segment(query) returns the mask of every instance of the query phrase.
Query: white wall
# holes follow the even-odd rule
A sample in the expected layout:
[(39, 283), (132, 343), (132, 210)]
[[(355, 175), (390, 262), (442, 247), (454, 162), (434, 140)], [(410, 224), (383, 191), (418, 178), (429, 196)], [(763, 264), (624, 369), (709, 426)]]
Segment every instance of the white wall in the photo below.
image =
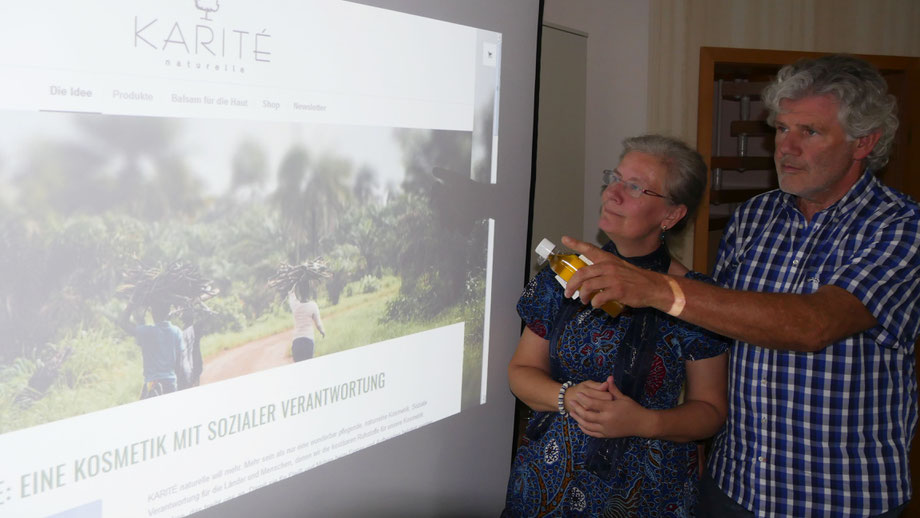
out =
[[(541, 38), (536, 166), (533, 202), (532, 237), (529, 250), (533, 251), (538, 243), (545, 237), (558, 244), (561, 235), (581, 236), (584, 220), (582, 211), (585, 203), (585, 156), (587, 52), (587, 38), (584, 33), (544, 21)], [(532, 274), (543, 266), (537, 261), (531, 261)]]
[(601, 170), (616, 166), (623, 139), (647, 131), (648, 78), (649, 6), (645, 0), (545, 0), (543, 21), (568, 27), (588, 34), (587, 59), (585, 191), (583, 238), (592, 241), (596, 240), (600, 201)]

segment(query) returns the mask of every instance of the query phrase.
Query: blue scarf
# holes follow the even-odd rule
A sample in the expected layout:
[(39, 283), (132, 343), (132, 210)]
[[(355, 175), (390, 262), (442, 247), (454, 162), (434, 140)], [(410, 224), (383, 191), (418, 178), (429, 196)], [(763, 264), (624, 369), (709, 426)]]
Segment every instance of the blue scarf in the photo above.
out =
[[(643, 404), (646, 392), (645, 387), (647, 378), (651, 369), (660, 335), (658, 320), (660, 312), (652, 308), (630, 308), (632, 320), (623, 339), (617, 349), (613, 372), (614, 382), (621, 392), (638, 403)], [(585, 469), (602, 478), (609, 478), (618, 459), (628, 444), (628, 437), (610, 439), (589, 437), (587, 441)], [(621, 256), (611, 242), (605, 248), (635, 266), (660, 273), (667, 273), (671, 260), (667, 247), (664, 243), (652, 253), (644, 256), (626, 258)]]

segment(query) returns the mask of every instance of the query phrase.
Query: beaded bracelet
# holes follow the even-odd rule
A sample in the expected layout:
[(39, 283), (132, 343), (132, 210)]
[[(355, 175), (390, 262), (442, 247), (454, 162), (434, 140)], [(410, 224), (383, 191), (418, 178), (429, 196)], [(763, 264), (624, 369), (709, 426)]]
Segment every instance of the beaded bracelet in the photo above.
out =
[(557, 401), (557, 406), (559, 414), (563, 416), (568, 416), (568, 413), (564, 406), (564, 397), (566, 390), (575, 384), (571, 381), (567, 381), (562, 384), (559, 390)]

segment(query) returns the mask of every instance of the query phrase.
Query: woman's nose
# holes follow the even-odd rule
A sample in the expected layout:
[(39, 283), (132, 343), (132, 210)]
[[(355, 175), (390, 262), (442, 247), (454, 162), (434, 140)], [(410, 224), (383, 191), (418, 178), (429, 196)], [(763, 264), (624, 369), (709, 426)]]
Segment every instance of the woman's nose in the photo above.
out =
[(605, 189), (603, 193), (603, 198), (609, 199), (617, 202), (621, 202), (625, 193), (623, 183), (614, 181), (608, 185)]

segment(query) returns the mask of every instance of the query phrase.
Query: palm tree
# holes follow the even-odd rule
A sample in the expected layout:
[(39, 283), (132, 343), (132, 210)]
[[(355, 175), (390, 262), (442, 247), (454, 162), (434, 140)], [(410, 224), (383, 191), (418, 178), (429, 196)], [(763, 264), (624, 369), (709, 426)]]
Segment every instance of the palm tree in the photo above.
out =
[(307, 180), (307, 176), (310, 160), (306, 149), (301, 146), (294, 146), (287, 151), (278, 170), (278, 180), (274, 200), (279, 209), (283, 233), (288, 236), (294, 245), (293, 262), (299, 262), (303, 256), (301, 248), (308, 238), (306, 212), (303, 207), (303, 198)]
[(261, 189), (268, 177), (268, 161), (264, 149), (255, 141), (250, 138), (240, 143), (233, 157), (232, 170), (231, 192), (249, 188), (250, 196), (252, 200)]
[(68, 216), (74, 213), (104, 213), (112, 209), (120, 209), (153, 221), (179, 211), (188, 213), (200, 207), (202, 185), (188, 167), (179, 146), (182, 141), (179, 120), (150, 117), (107, 116), (81, 114), (72, 116), (75, 137), (43, 142), (32, 151), (29, 169), (16, 180), (24, 206), (34, 212), (53, 212)]
[(377, 203), (376, 191), (378, 186), (377, 175), (375, 171), (367, 166), (363, 166), (357, 172), (352, 189), (353, 195), (357, 203), (365, 206)]
[(435, 182), (432, 172), (435, 167), (461, 172), (469, 172), (471, 168), (471, 140), (468, 132), (440, 130), (399, 129), (394, 131), (394, 137), (402, 151), (405, 176), (401, 187), (405, 192), (428, 193)]
[(325, 237), (333, 235), (341, 219), (351, 200), (351, 193), (347, 186), (353, 167), (349, 160), (331, 155), (325, 155), (319, 160), (307, 185), (304, 194), (304, 200), (306, 205), (311, 251), (313, 256), (320, 255), (319, 244)]

